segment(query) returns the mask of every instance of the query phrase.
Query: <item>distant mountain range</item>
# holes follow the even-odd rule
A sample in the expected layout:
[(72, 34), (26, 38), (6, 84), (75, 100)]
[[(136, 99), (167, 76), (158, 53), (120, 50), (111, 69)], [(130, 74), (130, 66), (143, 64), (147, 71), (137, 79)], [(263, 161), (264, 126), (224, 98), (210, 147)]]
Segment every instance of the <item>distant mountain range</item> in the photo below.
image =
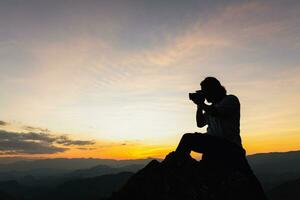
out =
[[(0, 164), (0, 199), (23, 200), (29, 200), (48, 199), (45, 197), (50, 197), (53, 199), (80, 199), (81, 194), (92, 200), (100, 199), (108, 196), (114, 191), (118, 189), (135, 172), (142, 168), (153, 159), (153, 158), (133, 160), (92, 159), (83, 159), (79, 158), (73, 159), (69, 159), (59, 158), (61, 159), (25, 160)], [(291, 151), (291, 152), (255, 154), (248, 156), (248, 160), (253, 170), (260, 180), (272, 200), (277, 200), (281, 199), (290, 200), (295, 200), (298, 198), (290, 198), (287, 194), (294, 194), (299, 196), (300, 186), (300, 151)]]
[(67, 179), (54, 187), (40, 186), (25, 186), (20, 184), (16, 181), (10, 181), (0, 182), (0, 200), (39, 200), (41, 199), (46, 200), (53, 200), (51, 199), (62, 200), (68, 199), (77, 200), (81, 200), (85, 199), (94, 200), (100, 200), (108, 197), (114, 192), (120, 189), (126, 182), (134, 173), (132, 172), (121, 172), (121, 173), (98, 176), (90, 178), (81, 178), (67, 181)]
[(23, 161), (19, 161), (12, 163), (0, 164), (0, 181), (17, 180), (22, 183), (30, 183), (35, 182), (39, 179), (48, 179), (72, 177), (87, 177), (98, 176), (106, 174), (118, 173), (124, 171), (134, 172), (146, 165), (146, 164), (152, 160), (152, 158), (145, 159), (127, 160), (100, 159), (88, 159), (80, 158), (68, 159), (61, 158), (57, 159), (30, 160)]
[(300, 178), (298, 178), (298, 179), (290, 181), (288, 181), (275, 187), (269, 191), (269, 193), (270, 199), (275, 200), (295, 200), (300, 198)]
[[(131, 160), (96, 159), (91, 158), (87, 159), (83, 158), (65, 159), (66, 158), (50, 159), (29, 160), (7, 163), (9, 159), (11, 162), (13, 158), (6, 158), (6, 164), (0, 164), (0, 181), (26, 179), (27, 181), (30, 179), (35, 179), (59, 176), (90, 177), (111, 173), (117, 173), (123, 171), (136, 171), (150, 162), (154, 158)], [(266, 189), (269, 189), (283, 182), (294, 179), (296, 177), (300, 177), (300, 151), (292, 151), (290, 152), (283, 152), (265, 153), (250, 155), (248, 156), (248, 160), (254, 171), (261, 181)]]
[(268, 190), (284, 182), (300, 177), (300, 151), (292, 151), (288, 152), (282, 152), (266, 153), (256, 154), (248, 156), (248, 160), (253, 170), (258, 177), (261, 181), (266, 190)]
[(50, 200), (54, 199), (59, 200), (64, 200), (68, 199), (77, 200), (82, 200), (87, 199), (94, 200), (92, 199), (98, 200), (102, 198), (106, 198), (110, 196), (114, 192), (120, 189), (134, 173), (130, 172), (121, 172), (121, 173), (105, 175), (89, 178), (83, 178), (64, 182), (64, 183), (56, 187), (51, 193), (51, 195), (44, 196), (39, 199)]
[[(6, 163), (2, 163), (0, 162), (0, 172), (9, 170), (22, 171), (38, 169), (46, 168), (49, 169), (75, 170), (80, 169), (84, 169), (96, 166), (97, 165), (105, 165), (113, 167), (121, 167), (134, 164), (144, 164), (144, 165), (151, 161), (154, 158), (127, 160), (102, 159), (90, 158), (74, 158), (70, 159), (66, 158), (56, 158), (54, 159), (48, 159), (28, 160), (24, 160), (13, 162)], [(7, 159), (5, 158), (0, 158), (1, 162), (1, 159)]]
[(104, 165), (98, 165), (94, 167), (86, 169), (82, 169), (74, 171), (66, 175), (68, 177), (85, 178), (98, 176), (106, 174), (114, 174), (122, 172), (135, 172), (139, 170), (145, 166), (145, 164), (131, 164), (133, 165), (129, 165), (121, 167), (111, 167)]

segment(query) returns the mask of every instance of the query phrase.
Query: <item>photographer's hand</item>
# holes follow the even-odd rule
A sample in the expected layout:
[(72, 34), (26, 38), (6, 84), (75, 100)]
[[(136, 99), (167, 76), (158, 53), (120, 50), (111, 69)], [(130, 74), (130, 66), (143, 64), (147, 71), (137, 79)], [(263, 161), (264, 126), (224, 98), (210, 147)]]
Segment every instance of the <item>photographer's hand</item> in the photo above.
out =
[(203, 110), (204, 112), (204, 106), (206, 105), (204, 102), (200, 104), (197, 104), (197, 108), (196, 117), (197, 126), (200, 128), (206, 125), (207, 123), (205, 118), (204, 115)]
[(217, 111), (214, 105), (208, 105), (204, 104), (202, 108), (205, 112), (206, 113), (207, 113), (214, 116), (218, 115)]
[(193, 100), (192, 100), (198, 107), (201, 106), (199, 107), (203, 107), (204, 103), (204, 101), (200, 101), (197, 99)]

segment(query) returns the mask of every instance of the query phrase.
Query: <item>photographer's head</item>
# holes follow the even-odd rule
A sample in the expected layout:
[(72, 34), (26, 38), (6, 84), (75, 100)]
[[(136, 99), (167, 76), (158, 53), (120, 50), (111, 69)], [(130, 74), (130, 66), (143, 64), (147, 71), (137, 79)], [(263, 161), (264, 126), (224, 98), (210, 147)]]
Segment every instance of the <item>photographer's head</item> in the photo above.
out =
[(215, 77), (206, 77), (200, 84), (202, 90), (207, 101), (213, 103), (219, 102), (226, 94), (226, 90), (221, 84)]

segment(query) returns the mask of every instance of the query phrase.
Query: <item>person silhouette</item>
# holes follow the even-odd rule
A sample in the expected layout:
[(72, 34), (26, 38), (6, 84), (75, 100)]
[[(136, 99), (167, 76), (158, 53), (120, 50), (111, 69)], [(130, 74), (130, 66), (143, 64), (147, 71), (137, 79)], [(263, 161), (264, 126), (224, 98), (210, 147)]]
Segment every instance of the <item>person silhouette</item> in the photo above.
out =
[[(253, 184), (253, 193), (254, 199), (259, 199), (266, 200), (267, 198), (259, 181), (253, 172), (246, 158), (246, 152), (242, 145), (242, 141), (240, 135), (240, 103), (238, 97), (232, 94), (228, 95), (224, 86), (214, 77), (207, 77), (200, 83), (201, 89), (195, 93), (190, 94), (190, 99), (197, 105), (196, 120), (198, 127), (203, 127), (207, 125), (207, 133), (187, 133), (183, 135), (175, 151), (167, 155), (166, 159), (175, 160), (176, 163), (180, 165), (189, 160), (191, 151), (202, 153), (201, 167), (204, 171), (208, 169), (214, 172), (218, 180), (223, 180), (238, 172), (243, 174), (248, 177), (249, 182)], [(221, 188), (221, 183), (216, 182), (216, 185), (210, 188)], [(211, 104), (209, 105), (205, 103), (205, 100)]]
[[(245, 154), (240, 135), (240, 103), (238, 98), (233, 94), (228, 95), (224, 85), (223, 87), (217, 78), (213, 77), (207, 77), (200, 83), (201, 91), (197, 91), (198, 97), (190, 99), (197, 105), (196, 120), (197, 126), (201, 128), (207, 125), (207, 133), (187, 133), (183, 135), (175, 152), (182, 157), (189, 156), (191, 151), (202, 153), (202, 160), (206, 160), (209, 158), (213, 161), (217, 154), (218, 159), (222, 158), (225, 153), (227, 159), (231, 156), (244, 156)], [(208, 103), (212, 105), (205, 104), (205, 98)]]
[[(203, 176), (206, 182), (209, 192), (217, 195), (216, 199), (224, 199), (224, 195), (231, 195), (231, 188), (224, 188), (225, 185), (231, 185), (235, 180), (237, 184), (242, 184), (246, 188), (250, 187), (251, 199), (266, 200), (267, 198), (259, 181), (253, 172), (246, 158), (246, 152), (243, 147), (240, 135), (240, 103), (237, 96), (231, 94), (227, 94), (225, 87), (221, 85), (220, 81), (214, 77), (207, 77), (200, 83), (201, 89), (194, 93), (190, 93), (189, 97), (197, 106), (196, 118), (197, 126), (201, 128), (207, 125), (207, 129), (206, 133), (185, 133), (182, 137), (175, 151), (168, 154), (164, 160), (167, 165), (178, 167), (183, 167), (186, 171), (191, 164), (195, 162), (190, 155), (191, 151), (202, 153), (202, 158), (200, 162), (197, 162), (198, 169), (203, 172)], [(235, 199), (230, 197), (227, 199)], [(205, 103), (206, 100), (209, 104)]]

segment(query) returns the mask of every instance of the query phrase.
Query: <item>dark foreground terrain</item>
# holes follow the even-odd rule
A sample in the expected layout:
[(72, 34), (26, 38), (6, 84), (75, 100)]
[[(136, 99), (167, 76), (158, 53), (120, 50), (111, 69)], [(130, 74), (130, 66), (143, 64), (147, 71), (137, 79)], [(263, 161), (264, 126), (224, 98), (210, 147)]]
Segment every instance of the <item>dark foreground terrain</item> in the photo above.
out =
[[(193, 161), (186, 165), (189, 169), (186, 173), (176, 166), (170, 166), (160, 167), (164, 165), (164, 161), (150, 161), (154, 159), (121, 161), (94, 159), (46, 159), (48, 160), (19, 161), (0, 164), (0, 200), (9, 200), (72, 199), (82, 199), (99, 200), (108, 198), (113, 194), (114, 199), (122, 190), (124, 194), (130, 192), (130, 187), (136, 187), (137, 182), (140, 188), (136, 193), (140, 193), (145, 184), (139, 184), (137, 180), (148, 180), (154, 191), (164, 189), (174, 190), (182, 194), (192, 195), (196, 192), (188, 189), (188, 184), (195, 183), (193, 187), (198, 188), (197, 191), (201, 191), (202, 199), (212, 199), (215, 197), (209, 193), (207, 186), (200, 184), (207, 176), (196, 176), (196, 174), (202, 171), (195, 165), (199, 165)], [(248, 156), (248, 160), (255, 174), (261, 182), (266, 194), (270, 200), (298, 200), (300, 195), (300, 151), (292, 152), (259, 154)], [(242, 174), (237, 173), (232, 177), (234, 181), (245, 181)], [(178, 178), (185, 187), (178, 187), (178, 185), (170, 185), (173, 180), (178, 184)], [(228, 192), (231, 188), (226, 188), (226, 183), (224, 189)], [(168, 172), (161, 175), (158, 173)], [(172, 173), (178, 174), (174, 177)], [(164, 180), (160, 179), (164, 176)]]

